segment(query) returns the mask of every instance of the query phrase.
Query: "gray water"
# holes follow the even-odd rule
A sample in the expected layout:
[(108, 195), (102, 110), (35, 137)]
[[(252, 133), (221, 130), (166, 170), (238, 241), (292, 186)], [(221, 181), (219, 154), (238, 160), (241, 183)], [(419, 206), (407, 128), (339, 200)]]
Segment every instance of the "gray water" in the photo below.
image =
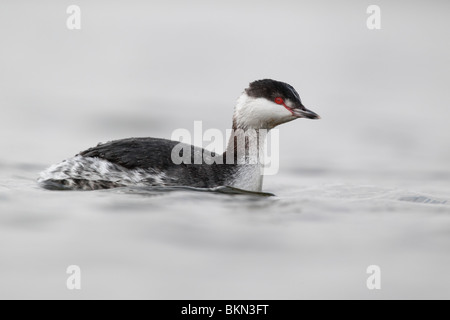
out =
[[(327, 1), (171, 2), (131, 1), (116, 3), (81, 1), (82, 30), (70, 31), (65, 28), (67, 1), (5, 1), (0, 4), (0, 107), (0, 298), (283, 299), (336, 298), (450, 298), (450, 155), (449, 140), (450, 26), (448, 1), (377, 1), (382, 10), (382, 30), (372, 31), (365, 28), (367, 1)], [(265, 178), (264, 191), (276, 194), (272, 197), (201, 192), (189, 190), (164, 191), (128, 188), (93, 192), (56, 192), (41, 190), (35, 182), (41, 170), (100, 142), (135, 136), (169, 137), (176, 128), (192, 129), (194, 120), (203, 120), (203, 128), (229, 128), (234, 101), (250, 81), (268, 77), (285, 81), (297, 88), (305, 105), (323, 116), (321, 121), (298, 120), (280, 127), (280, 173)], [(66, 268), (77, 264), (82, 270), (82, 290), (68, 291)], [(368, 290), (366, 268), (371, 265), (381, 266), (381, 290)]]

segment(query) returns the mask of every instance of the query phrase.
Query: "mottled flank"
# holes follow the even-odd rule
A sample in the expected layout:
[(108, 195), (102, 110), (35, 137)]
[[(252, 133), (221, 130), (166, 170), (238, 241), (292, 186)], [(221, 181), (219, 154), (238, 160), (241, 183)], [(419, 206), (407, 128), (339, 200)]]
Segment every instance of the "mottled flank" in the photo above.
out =
[[(233, 185), (233, 173), (235, 169), (235, 165), (222, 165), (214, 163), (210, 165), (202, 164), (194, 164), (194, 156), (199, 153), (203, 154), (204, 149), (185, 145), (191, 149), (191, 164), (182, 163), (178, 165), (173, 163), (171, 156), (173, 147), (179, 144), (179, 142), (154, 138), (133, 138), (109, 142), (87, 150), (72, 158), (51, 167), (40, 175), (38, 182), (44, 188), (54, 190), (94, 190), (130, 186), (188, 186), (198, 188), (214, 188), (220, 186)], [(203, 162), (206, 158), (208, 153), (203, 156)]]
[(75, 190), (92, 190), (103, 189), (127, 186), (131, 185), (136, 186), (149, 186), (172, 185), (176, 184), (176, 177), (169, 178), (163, 173), (150, 168), (145, 170), (139, 168), (131, 170), (102, 159), (79, 156), (77, 156), (61, 163), (53, 166), (41, 173), (40, 177), (38, 181), (42, 187), (53, 190), (62, 190), (66, 189)]

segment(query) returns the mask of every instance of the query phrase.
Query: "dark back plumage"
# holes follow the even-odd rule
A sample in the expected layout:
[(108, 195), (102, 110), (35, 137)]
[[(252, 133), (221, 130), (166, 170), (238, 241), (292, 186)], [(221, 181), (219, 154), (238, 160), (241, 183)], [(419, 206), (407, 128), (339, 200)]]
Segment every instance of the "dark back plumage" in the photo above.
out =
[[(178, 165), (173, 162), (171, 157), (173, 148), (181, 142), (164, 139), (154, 138), (130, 138), (106, 143), (82, 152), (78, 155), (89, 158), (97, 158), (105, 160), (130, 170), (139, 169), (162, 172), (168, 177), (175, 177), (175, 179), (165, 181), (166, 185), (180, 185), (204, 188), (211, 188), (224, 185), (226, 179), (230, 177), (235, 169), (235, 165), (218, 164), (206, 164), (203, 157), (203, 164), (194, 164), (194, 157), (195, 153), (199, 153), (204, 154), (204, 149), (186, 144), (182, 144), (187, 148), (191, 148), (191, 162), (188, 164), (182, 163)], [(182, 150), (179, 156), (183, 157)]]

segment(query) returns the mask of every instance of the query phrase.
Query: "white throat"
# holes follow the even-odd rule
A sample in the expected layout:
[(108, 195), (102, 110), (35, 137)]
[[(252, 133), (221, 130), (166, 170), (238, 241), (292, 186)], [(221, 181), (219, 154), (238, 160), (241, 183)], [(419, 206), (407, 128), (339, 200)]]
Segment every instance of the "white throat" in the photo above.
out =
[(250, 129), (265, 129), (270, 130), (280, 124), (290, 121), (294, 119), (291, 112), (284, 107), (277, 104), (264, 98), (254, 98), (249, 96), (244, 92), (239, 98), (236, 105), (233, 120), (234, 126), (245, 130)]

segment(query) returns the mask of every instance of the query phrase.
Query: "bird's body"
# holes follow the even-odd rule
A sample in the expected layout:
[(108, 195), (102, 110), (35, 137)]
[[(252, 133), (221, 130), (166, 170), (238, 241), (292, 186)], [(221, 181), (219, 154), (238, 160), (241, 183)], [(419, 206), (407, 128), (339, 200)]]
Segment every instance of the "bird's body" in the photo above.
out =
[(60, 185), (66, 188), (88, 190), (135, 185), (136, 186), (187, 186), (201, 188), (212, 188), (227, 184), (226, 177), (232, 174), (236, 166), (214, 164), (209, 165), (203, 164), (194, 164), (193, 158), (195, 153), (203, 153), (203, 149), (192, 146), (186, 146), (192, 150), (192, 159), (191, 164), (174, 164), (171, 158), (171, 153), (173, 149), (179, 142), (163, 139), (153, 138), (132, 138), (105, 143), (87, 150), (72, 158), (52, 167), (41, 175), (41, 184), (47, 182), (49, 187)]
[[(316, 114), (304, 108), (296, 91), (290, 86), (284, 83), (272, 80), (262, 80), (251, 83), (238, 101), (233, 119), (233, 133), (225, 153), (219, 156), (208, 152), (201, 148), (170, 140), (154, 138), (132, 138), (109, 142), (87, 150), (59, 164), (52, 166), (41, 174), (39, 182), (42, 187), (49, 189), (91, 190), (131, 186), (183, 186), (201, 188), (213, 188), (223, 186), (228, 186), (251, 191), (262, 191), (263, 172), (261, 155), (265, 142), (265, 134), (260, 134), (280, 124), (300, 117), (319, 118)], [(174, 161), (174, 154), (183, 158), (183, 162)], [(249, 143), (256, 142), (256, 148), (250, 148)], [(201, 163), (196, 157), (200, 155)]]

